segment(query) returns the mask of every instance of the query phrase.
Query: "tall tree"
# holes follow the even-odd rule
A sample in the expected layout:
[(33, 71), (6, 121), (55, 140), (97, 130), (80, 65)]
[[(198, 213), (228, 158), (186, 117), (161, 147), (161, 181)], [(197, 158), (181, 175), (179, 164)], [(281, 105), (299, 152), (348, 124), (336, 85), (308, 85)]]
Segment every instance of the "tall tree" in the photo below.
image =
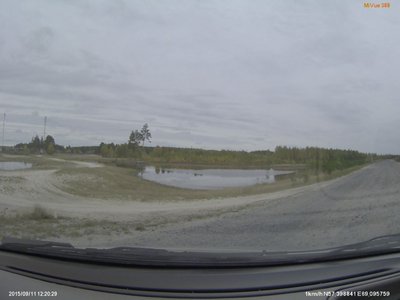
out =
[(44, 143), (44, 150), (49, 154), (53, 154), (55, 151), (55, 140), (51, 135), (47, 135), (46, 140), (45, 138), (43, 145)]
[(55, 141), (53, 137), (51, 135), (47, 135), (47, 136), (44, 142), (44, 144), (46, 150), (49, 145), (50, 144), (51, 144), (55, 145)]
[(41, 146), (41, 141), (38, 135), (34, 136), (36, 137), (33, 137), (31, 142), (28, 146), (31, 150), (35, 152), (40, 150)]
[(149, 141), (150, 144), (151, 142), (150, 140), (152, 136), (151, 135), (148, 124), (146, 123), (145, 123), (142, 128), (140, 133), (142, 138), (142, 145), (143, 147), (146, 140)]
[(132, 131), (129, 137), (128, 143), (130, 147), (134, 147), (139, 145), (139, 143), (143, 140), (141, 132), (137, 131), (139, 130), (136, 130)]
[(45, 140), (45, 144), (49, 144), (50, 143), (55, 144), (55, 140), (54, 139), (51, 135), (47, 135), (46, 139)]

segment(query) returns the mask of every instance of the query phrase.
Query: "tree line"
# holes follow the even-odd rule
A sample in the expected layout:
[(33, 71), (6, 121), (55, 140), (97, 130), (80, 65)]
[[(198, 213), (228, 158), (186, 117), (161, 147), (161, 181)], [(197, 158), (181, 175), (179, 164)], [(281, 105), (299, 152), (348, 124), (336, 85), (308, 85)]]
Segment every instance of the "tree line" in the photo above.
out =
[(129, 136), (127, 143), (120, 144), (108, 143), (110, 144), (101, 143), (99, 147), (99, 152), (103, 157), (124, 158), (131, 158), (157, 164), (190, 164), (217, 165), (221, 166), (226, 165), (246, 166), (250, 167), (259, 166), (270, 166), (280, 164), (302, 164), (306, 168), (310, 170), (315, 170), (315, 173), (330, 173), (336, 170), (341, 170), (370, 162), (385, 157), (370, 153), (364, 153), (353, 150), (334, 149), (330, 149), (318, 147), (307, 147), (303, 148), (297, 147), (278, 146), (272, 151), (267, 150), (261, 151), (250, 151), (210, 150), (191, 148), (161, 147), (145, 147), (145, 140), (150, 142), (151, 134), (147, 123), (139, 130), (132, 130)]
[(378, 159), (380, 157), (376, 154), (370, 153), (362, 153), (354, 150), (330, 149), (315, 147), (311, 147), (301, 148), (295, 147), (277, 146), (274, 153), (275, 159), (287, 163), (301, 163), (306, 164), (309, 169), (313, 169), (320, 172), (330, 173), (335, 170), (341, 170), (370, 162)]
[(21, 152), (24, 154), (44, 154), (44, 153), (52, 155), (53, 154), (57, 151), (64, 151), (64, 147), (60, 145), (57, 145), (53, 136), (49, 135), (48, 134), (44, 140), (42, 136), (40, 139), (38, 135), (37, 135), (32, 138), (32, 140), (28, 143), (20, 143), (14, 146), (16, 152)]
[(101, 143), (99, 147), (99, 152), (102, 156), (107, 157), (135, 157), (137, 158), (143, 156), (143, 152), (145, 151), (145, 143), (147, 140), (150, 144), (152, 136), (149, 127), (146, 122), (142, 127), (140, 131), (136, 129), (137, 130), (132, 130), (128, 138), (127, 143), (120, 144), (108, 143), (110, 144)]
[(315, 147), (300, 148), (296, 147), (277, 146), (274, 151), (254, 151), (248, 152), (244, 151), (214, 150), (162, 147), (155, 147), (147, 151), (147, 160), (154, 163), (179, 163), (220, 165), (255, 166), (269, 166), (286, 164), (291, 165), (295, 164), (302, 165), (308, 169), (315, 170), (316, 173), (330, 173), (335, 170), (341, 170), (355, 166), (364, 164), (382, 158), (376, 154), (364, 153), (352, 150), (330, 149)]
[(96, 154), (110, 158), (127, 158), (155, 164), (189, 164), (250, 167), (265, 167), (280, 164), (286, 164), (291, 165), (295, 164), (302, 165), (309, 170), (314, 170), (316, 174), (323, 172), (330, 173), (336, 170), (341, 170), (385, 158), (395, 159), (400, 161), (399, 156), (387, 155), (379, 155), (372, 153), (364, 153), (353, 150), (349, 150), (315, 147), (307, 147), (303, 148), (297, 147), (278, 146), (272, 151), (268, 150), (258, 151), (209, 150), (192, 148), (162, 147), (158, 146), (154, 147), (145, 146), (146, 142), (151, 143), (152, 136), (149, 126), (146, 122), (140, 130), (135, 129), (131, 131), (125, 143), (118, 144), (102, 142), (99, 146), (64, 147), (56, 144), (55, 139), (49, 134), (44, 140), (37, 135), (33, 137), (30, 143), (21, 143), (14, 146), (17, 151), (27, 154), (32, 153), (43, 153), (52, 154), (56, 152), (63, 153)]

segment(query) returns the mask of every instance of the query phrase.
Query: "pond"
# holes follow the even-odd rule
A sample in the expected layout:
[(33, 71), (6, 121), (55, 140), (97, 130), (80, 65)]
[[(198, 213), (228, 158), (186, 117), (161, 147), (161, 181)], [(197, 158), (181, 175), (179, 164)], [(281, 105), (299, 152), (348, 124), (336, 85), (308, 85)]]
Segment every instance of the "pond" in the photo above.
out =
[(27, 169), (32, 167), (32, 165), (31, 163), (21, 162), (11, 161), (7, 161), (9, 162), (0, 162), (0, 170), (4, 170), (9, 171), (14, 170)]
[(271, 169), (267, 170), (257, 169), (204, 169), (200, 170), (188, 169), (162, 168), (151, 166), (146, 166), (141, 173), (142, 178), (162, 184), (170, 186), (188, 189), (204, 189), (206, 190), (219, 189), (231, 187), (241, 187), (264, 183), (274, 183), (280, 175), (295, 173), (292, 171), (283, 171)]

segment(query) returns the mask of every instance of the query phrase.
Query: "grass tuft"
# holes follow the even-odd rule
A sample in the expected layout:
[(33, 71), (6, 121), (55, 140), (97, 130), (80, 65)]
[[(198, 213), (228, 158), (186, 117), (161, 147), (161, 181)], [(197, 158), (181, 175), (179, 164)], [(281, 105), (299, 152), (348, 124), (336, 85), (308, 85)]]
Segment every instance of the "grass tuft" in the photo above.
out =
[(28, 213), (24, 216), (27, 218), (33, 220), (47, 220), (56, 218), (45, 209), (41, 206), (39, 205), (35, 205), (31, 213)]

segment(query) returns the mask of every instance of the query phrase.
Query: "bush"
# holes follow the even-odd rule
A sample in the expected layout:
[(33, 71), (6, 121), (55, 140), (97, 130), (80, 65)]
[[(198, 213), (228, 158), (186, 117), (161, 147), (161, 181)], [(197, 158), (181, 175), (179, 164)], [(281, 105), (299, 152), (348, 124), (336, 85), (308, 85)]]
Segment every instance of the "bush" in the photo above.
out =
[(28, 217), (31, 219), (36, 220), (48, 219), (52, 219), (55, 217), (52, 215), (45, 209), (41, 206), (39, 205), (35, 205), (32, 212)]
[(54, 154), (55, 150), (55, 148), (53, 144), (51, 142), (47, 147), (46, 152), (51, 155)]

